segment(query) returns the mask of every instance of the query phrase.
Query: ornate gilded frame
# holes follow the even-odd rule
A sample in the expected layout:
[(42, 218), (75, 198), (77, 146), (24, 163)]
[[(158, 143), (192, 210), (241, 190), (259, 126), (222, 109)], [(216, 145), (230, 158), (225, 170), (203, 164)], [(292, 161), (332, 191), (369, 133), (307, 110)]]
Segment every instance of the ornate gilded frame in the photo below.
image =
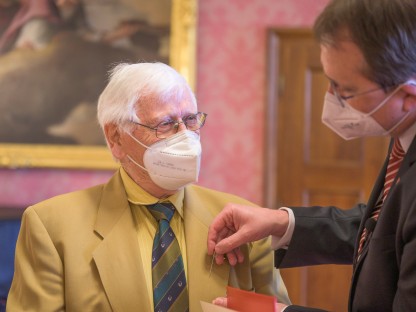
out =
[[(0, 144), (0, 167), (12, 168), (33, 167), (83, 169), (111, 169), (116, 168), (116, 164), (112, 158), (110, 153), (106, 147), (94, 146), (60, 145), (18, 144)], [(172, 0), (171, 42), (170, 45), (170, 64), (186, 77), (192, 87), (195, 85), (195, 72), (196, 68), (195, 59), (196, 37), (197, 0)]]

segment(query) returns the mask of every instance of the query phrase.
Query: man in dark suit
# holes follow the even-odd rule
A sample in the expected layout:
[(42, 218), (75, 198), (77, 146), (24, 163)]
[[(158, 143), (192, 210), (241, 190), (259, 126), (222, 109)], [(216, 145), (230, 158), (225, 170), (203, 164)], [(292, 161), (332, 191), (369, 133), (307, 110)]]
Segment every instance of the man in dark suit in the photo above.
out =
[[(280, 268), (321, 264), (353, 264), (353, 273), (348, 311), (416, 311), (416, 164), (416, 44), (416, 0), (332, 0), (315, 22), (314, 30), (321, 47), (321, 60), (324, 71), (330, 82), (323, 109), (322, 121), (336, 133), (347, 140), (367, 136), (391, 136), (392, 140), (386, 161), (379, 175), (367, 204), (360, 204), (350, 210), (342, 210), (335, 207), (284, 207), (276, 210), (260, 208), (250, 210), (243, 206), (235, 204), (228, 204), (212, 223), (208, 238), (208, 254), (216, 253), (216, 260), (219, 265), (224, 261), (222, 256), (227, 254), (230, 263), (235, 264), (243, 260), (238, 246), (247, 241), (253, 241), (269, 235), (273, 236), (272, 248), (276, 249), (275, 262)], [(311, 308), (279, 305), (286, 311), (313, 311)], [(222, 298), (217, 303), (227, 304)]]

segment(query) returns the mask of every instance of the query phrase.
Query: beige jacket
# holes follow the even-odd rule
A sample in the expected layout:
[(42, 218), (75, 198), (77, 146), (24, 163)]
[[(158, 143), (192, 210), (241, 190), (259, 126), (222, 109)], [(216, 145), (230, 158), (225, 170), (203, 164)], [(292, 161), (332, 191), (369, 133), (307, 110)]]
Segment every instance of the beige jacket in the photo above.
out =
[[(90, 311), (151, 312), (143, 271), (148, 267), (141, 262), (136, 230), (120, 174), (117, 172), (107, 184), (97, 186), (84, 190), (58, 196), (27, 208), (23, 216), (21, 229), (16, 248), (15, 273), (7, 303), (7, 312), (38, 311)], [(277, 296), (281, 302), (288, 302), (286, 290), (278, 272), (273, 273), (273, 254), (270, 250), (270, 241), (264, 240), (244, 246), (245, 262), (234, 269), (227, 264), (220, 266), (215, 265), (210, 277), (209, 272), (212, 258), (207, 255), (206, 246), (208, 227), (213, 218), (227, 202), (249, 203), (241, 198), (196, 186), (185, 187), (184, 212), (185, 238), (187, 246), (188, 272), (188, 284), (191, 312), (201, 311), (200, 300), (211, 302), (214, 298), (225, 295), (227, 284), (244, 289)]]

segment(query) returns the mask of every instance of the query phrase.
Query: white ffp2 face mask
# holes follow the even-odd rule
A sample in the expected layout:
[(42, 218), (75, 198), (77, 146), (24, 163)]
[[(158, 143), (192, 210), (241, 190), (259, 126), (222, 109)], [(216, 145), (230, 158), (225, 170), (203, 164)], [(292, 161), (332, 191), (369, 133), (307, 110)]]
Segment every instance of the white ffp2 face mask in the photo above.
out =
[[(344, 100), (344, 106), (342, 106), (335, 95), (327, 92), (325, 96), (322, 118), (322, 122), (341, 137), (346, 140), (350, 140), (356, 138), (372, 136), (382, 136), (390, 134), (395, 129), (406, 119), (410, 112), (406, 113), (394, 126), (387, 130), (382, 127), (376, 120), (372, 118), (372, 115), (388, 102), (388, 101), (393, 95), (399, 91), (403, 84), (398, 87), (385, 99), (369, 113), (363, 113), (353, 108)], [(416, 84), (412, 79), (404, 84), (407, 84)]]
[(134, 164), (147, 171), (153, 182), (160, 187), (167, 190), (177, 190), (190, 183), (197, 182), (199, 174), (201, 156), (202, 150), (198, 134), (193, 131), (185, 130), (178, 133), (170, 137), (157, 142), (150, 146), (146, 146), (134, 137), (130, 135), (136, 142), (146, 148), (143, 158), (144, 167), (139, 164), (128, 155), (127, 156)]

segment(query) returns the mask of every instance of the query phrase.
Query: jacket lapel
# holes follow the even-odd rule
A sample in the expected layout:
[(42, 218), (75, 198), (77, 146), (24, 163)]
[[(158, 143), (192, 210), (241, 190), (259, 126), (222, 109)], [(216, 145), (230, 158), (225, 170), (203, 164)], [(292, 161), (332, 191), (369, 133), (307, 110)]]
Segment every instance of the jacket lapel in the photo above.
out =
[(116, 311), (150, 311), (150, 305), (144, 277), (143, 266), (140, 255), (137, 234), (130, 208), (119, 173), (116, 173), (106, 186), (103, 191), (101, 203), (99, 207), (95, 228), (96, 233), (101, 236), (103, 240), (93, 253), (93, 258), (97, 267), (101, 280), (113, 310)]
[(374, 186), (371, 193), (368, 201), (366, 210), (361, 222), (355, 244), (356, 248), (355, 249), (353, 258), (354, 260), (354, 266), (353, 277), (360, 262), (364, 259), (366, 254), (367, 248), (363, 249), (361, 254), (360, 259), (356, 264), (354, 259), (357, 259), (357, 255), (359, 242), (361, 237), (361, 233), (363, 232), (366, 220), (370, 217), (372, 212), (376, 205), (382, 193), (389, 157), (393, 144), (393, 140), (391, 140), (386, 158), (382, 168), (377, 178)]
[(200, 300), (210, 302), (217, 297), (221, 296), (225, 296), (229, 277), (230, 267), (228, 263), (219, 266), (214, 263), (210, 275), (210, 270), (212, 261), (212, 257), (207, 255), (207, 240), (208, 228), (214, 217), (209, 208), (209, 203), (202, 201), (191, 186), (185, 188), (184, 213), (185, 236), (187, 248), (188, 278), (188, 284), (190, 303), (190, 311), (201, 311)]

